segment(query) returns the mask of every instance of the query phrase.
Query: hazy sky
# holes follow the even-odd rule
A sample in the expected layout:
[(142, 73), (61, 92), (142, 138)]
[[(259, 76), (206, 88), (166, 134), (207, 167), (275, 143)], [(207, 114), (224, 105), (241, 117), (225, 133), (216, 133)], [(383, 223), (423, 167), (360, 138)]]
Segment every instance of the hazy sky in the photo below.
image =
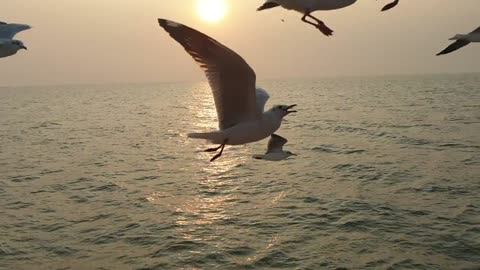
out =
[(196, 0), (0, 0), (0, 21), (32, 24), (33, 29), (21, 33), (15, 37), (23, 41), (30, 50), (20, 52), (14, 56), (0, 59), (0, 85), (25, 85), (81, 83), (181, 81), (204, 80), (203, 74), (190, 57), (157, 25), (157, 18), (161, 17), (178, 21), (204, 32), (231, 48), (244, 57), (256, 72), (259, 80), (265, 79), (334, 76), (459, 72), (480, 72), (480, 45), (473, 44), (449, 55), (437, 58), (435, 54), (450, 44), (449, 38), (458, 33), (468, 33), (480, 25), (478, 13), (480, 9), (480, 0), (403, 0), (394, 10), (384, 13), (378, 11), (391, 0), (360, 0), (352, 6), (341, 10), (313, 13), (335, 31), (334, 37), (325, 37), (316, 29), (300, 21), (300, 14), (278, 8), (260, 12), (254, 11), (264, 0), (227, 0), (229, 8), (228, 15), (218, 23), (207, 23), (196, 14)]

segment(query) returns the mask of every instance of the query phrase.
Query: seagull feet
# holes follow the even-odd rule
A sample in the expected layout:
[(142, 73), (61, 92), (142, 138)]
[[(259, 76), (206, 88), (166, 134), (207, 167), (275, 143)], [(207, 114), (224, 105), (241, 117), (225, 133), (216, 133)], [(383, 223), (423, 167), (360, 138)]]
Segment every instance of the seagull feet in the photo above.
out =
[(212, 162), (219, 158), (222, 154), (225, 146), (228, 140), (227, 138), (220, 146), (214, 148), (210, 148), (203, 151), (208, 152), (215, 152), (219, 150), (220, 148), (220, 152), (210, 159), (210, 162)]
[(219, 153), (217, 154), (209, 160), (211, 161), (209, 162), (213, 162), (214, 161), (222, 155), (222, 153)]
[(320, 30), (324, 35), (328, 36), (332, 36), (333, 34), (333, 30), (326, 26), (323, 22), (319, 22), (316, 26), (316, 28)]
[(207, 148), (209, 149), (204, 150), (204, 152), (215, 152), (219, 150), (222, 146), (221, 144), (220, 146), (212, 148)]

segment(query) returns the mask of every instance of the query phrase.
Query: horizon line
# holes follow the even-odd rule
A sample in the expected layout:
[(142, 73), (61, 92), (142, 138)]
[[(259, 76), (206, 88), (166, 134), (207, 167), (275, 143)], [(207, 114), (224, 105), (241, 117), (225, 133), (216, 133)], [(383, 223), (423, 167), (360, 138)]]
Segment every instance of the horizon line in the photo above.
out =
[[(469, 75), (480, 74), (480, 71), (465, 71), (463, 72), (435, 72), (413, 73), (395, 73), (373, 74), (366, 74), (334, 75), (311, 76), (306, 76), (278, 77), (272, 77), (259, 80), (257, 78), (257, 82), (268, 81), (302, 80), (315, 80), (327, 78), (371, 78), (386, 77), (423, 76), (446, 75)], [(195, 80), (190, 80), (154, 81), (129, 81), (121, 82), (123, 81), (111, 82), (82, 82), (60, 83), (51, 83), (29, 84), (22, 84), (0, 85), (0, 88), (36, 87), (61, 86), (78, 86), (87, 85), (92, 86), (130, 84), (134, 85), (151, 84), (171, 84), (194, 83), (208, 82), (206, 79), (200, 80)]]

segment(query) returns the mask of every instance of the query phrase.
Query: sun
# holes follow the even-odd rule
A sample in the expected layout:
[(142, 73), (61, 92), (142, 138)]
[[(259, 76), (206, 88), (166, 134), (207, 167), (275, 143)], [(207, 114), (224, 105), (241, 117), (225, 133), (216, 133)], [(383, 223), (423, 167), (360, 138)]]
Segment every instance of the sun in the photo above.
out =
[(226, 0), (197, 0), (197, 12), (200, 17), (206, 21), (211, 22), (213, 23), (218, 22), (224, 18), (226, 16), (227, 12), (227, 5), (225, 1)]

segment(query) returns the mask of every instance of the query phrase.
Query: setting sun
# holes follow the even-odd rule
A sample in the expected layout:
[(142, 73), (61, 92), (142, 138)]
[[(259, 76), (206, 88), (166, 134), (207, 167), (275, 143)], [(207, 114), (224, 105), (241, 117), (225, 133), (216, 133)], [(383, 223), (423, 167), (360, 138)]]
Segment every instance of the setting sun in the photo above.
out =
[(217, 22), (224, 18), (227, 12), (227, 5), (225, 1), (226, 0), (198, 0), (197, 3), (197, 12), (201, 18), (209, 22)]

